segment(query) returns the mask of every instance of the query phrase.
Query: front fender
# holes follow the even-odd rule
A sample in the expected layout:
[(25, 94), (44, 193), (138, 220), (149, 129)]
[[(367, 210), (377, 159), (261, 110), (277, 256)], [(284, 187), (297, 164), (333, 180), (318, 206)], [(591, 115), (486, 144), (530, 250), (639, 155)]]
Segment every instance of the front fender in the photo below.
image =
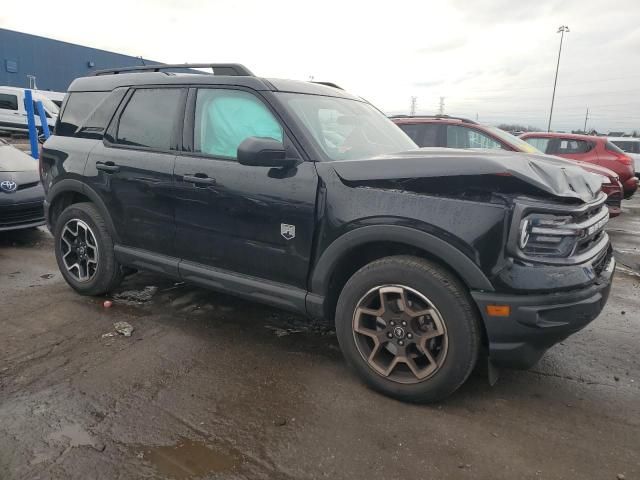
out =
[(374, 242), (392, 242), (405, 244), (427, 252), (449, 267), (473, 290), (488, 291), (494, 291), (492, 284), (479, 267), (468, 257), (452, 245), (431, 234), (408, 227), (396, 225), (371, 225), (360, 227), (343, 234), (332, 242), (325, 250), (319, 258), (312, 272), (310, 285), (312, 294), (323, 296), (327, 294), (332, 273), (343, 257), (356, 248)]

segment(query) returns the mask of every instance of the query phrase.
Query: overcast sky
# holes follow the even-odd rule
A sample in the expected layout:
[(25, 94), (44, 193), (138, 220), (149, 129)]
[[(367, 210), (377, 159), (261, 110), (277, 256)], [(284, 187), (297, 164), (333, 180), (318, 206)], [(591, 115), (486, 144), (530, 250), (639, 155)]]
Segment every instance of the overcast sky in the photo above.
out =
[(445, 113), (476, 118), (485, 123), (516, 122), (546, 128), (560, 36), (556, 31), (562, 23), (571, 27), (563, 46), (552, 128), (559, 130), (582, 129), (587, 106), (591, 111), (588, 127), (599, 131), (640, 129), (640, 0), (543, 0), (532, 2), (512, 0), (368, 1), (276, 1), (153, 0), (93, 2), (85, 0), (29, 1), (28, 6), (41, 13), (34, 17), (20, 1), (4, 2), (0, 14), (1, 27), (165, 62), (240, 62), (261, 76), (332, 81), (374, 103), (387, 113), (408, 113), (412, 96), (416, 96), (418, 113), (435, 114), (443, 96)]

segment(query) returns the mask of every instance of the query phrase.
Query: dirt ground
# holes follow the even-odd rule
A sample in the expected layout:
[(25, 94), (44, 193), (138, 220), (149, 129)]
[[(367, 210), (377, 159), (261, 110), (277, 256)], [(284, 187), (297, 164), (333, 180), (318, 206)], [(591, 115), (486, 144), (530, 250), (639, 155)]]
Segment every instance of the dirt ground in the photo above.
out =
[[(118, 291), (126, 293), (107, 310), (100, 299), (76, 295), (60, 277), (52, 251), (52, 239), (45, 230), (0, 235), (0, 479), (131, 479), (135, 478), (366, 479), (639, 479), (640, 472), (640, 198), (629, 202), (622, 217), (612, 220), (609, 227), (620, 262), (609, 304), (596, 322), (552, 349), (532, 371), (502, 371), (500, 381), (492, 388), (478, 371), (457, 394), (438, 406), (407, 405), (369, 391), (344, 366), (331, 325), (312, 323), (293, 315), (146, 274), (131, 275)], [(135, 328), (131, 338), (112, 334), (115, 322), (125, 320)]]

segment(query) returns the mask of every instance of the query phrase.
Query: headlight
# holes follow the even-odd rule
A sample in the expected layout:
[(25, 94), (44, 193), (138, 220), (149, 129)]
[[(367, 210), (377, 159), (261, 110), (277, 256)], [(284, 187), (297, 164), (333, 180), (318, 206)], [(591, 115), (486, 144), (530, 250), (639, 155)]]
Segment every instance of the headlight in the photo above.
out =
[(541, 215), (532, 214), (521, 221), (519, 239), (519, 246), (523, 253), (533, 256), (542, 256), (565, 257), (569, 256), (573, 251), (581, 231), (571, 228), (573, 219), (571, 216)]

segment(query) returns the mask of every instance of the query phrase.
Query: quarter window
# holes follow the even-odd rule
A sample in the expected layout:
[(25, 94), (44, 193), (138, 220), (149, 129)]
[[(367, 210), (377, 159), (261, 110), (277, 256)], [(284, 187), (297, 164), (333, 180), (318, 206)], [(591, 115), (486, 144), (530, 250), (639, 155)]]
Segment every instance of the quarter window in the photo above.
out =
[(16, 95), (4, 94), (0, 94), (0, 109), (11, 110), (18, 110), (18, 100)]
[(151, 148), (158, 150), (169, 150), (172, 146), (172, 139), (180, 108), (182, 95), (182, 89), (166, 88), (160, 89), (140, 89), (135, 91), (120, 117), (116, 138), (116, 143), (127, 145)]
[(502, 149), (502, 145), (498, 142), (490, 137), (476, 130), (461, 126), (448, 126), (447, 127), (447, 148), (472, 148), (495, 149)]
[(250, 137), (267, 137), (283, 142), (283, 130), (279, 123), (267, 107), (255, 95), (239, 90), (211, 89), (199, 89), (197, 95), (195, 113), (194, 151), (221, 157), (236, 159), (238, 146), (246, 139)]
[(61, 136), (73, 136), (80, 125), (82, 125), (87, 118), (99, 103), (107, 96), (109, 92), (73, 92), (68, 95), (67, 101), (56, 129), (56, 135)]

